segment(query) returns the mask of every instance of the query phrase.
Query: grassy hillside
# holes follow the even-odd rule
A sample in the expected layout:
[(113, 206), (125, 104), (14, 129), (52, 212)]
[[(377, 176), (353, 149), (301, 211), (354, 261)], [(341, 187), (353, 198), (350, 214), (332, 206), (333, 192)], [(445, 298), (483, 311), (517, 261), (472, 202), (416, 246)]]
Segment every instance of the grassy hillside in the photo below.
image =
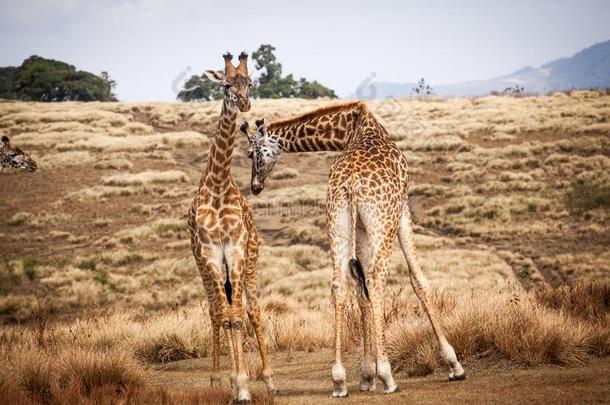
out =
[[(195, 192), (220, 112), (220, 103), (30, 103), (0, 102), (0, 130), (9, 134), (13, 142), (37, 160), (40, 170), (32, 174), (5, 170), (0, 176), (0, 316), (4, 325), (0, 338), (17, 376), (31, 375), (25, 367), (35, 357), (40, 364), (40, 395), (66, 395), (53, 381), (70, 381), (79, 393), (84, 383), (62, 373), (77, 366), (88, 369), (112, 354), (111, 364), (124, 364), (125, 369), (106, 383), (129, 386), (143, 384), (149, 379), (142, 365), (208, 355), (207, 321), (203, 289), (190, 252), (185, 213)], [(583, 282), (567, 290), (565, 284), (593, 278), (606, 281), (610, 273), (610, 116), (610, 95), (594, 92), (576, 92), (542, 97), (404, 100), (380, 100), (367, 103), (405, 153), (410, 165), (418, 247), (423, 269), (429, 275), (457, 351), (464, 357), (493, 353), (520, 364), (580, 364), (590, 356), (609, 352), (607, 284)], [(327, 174), (335, 153), (284, 155), (264, 193), (254, 199), (249, 192), (250, 161), (245, 157), (246, 139), (240, 138), (233, 160), (233, 174), (243, 193), (252, 200), (262, 240), (259, 265), (261, 293), (266, 311), (266, 330), (273, 351), (316, 350), (331, 345), (330, 280), (331, 269), (326, 239), (324, 202)], [(427, 324), (410, 289), (405, 261), (396, 246), (392, 257), (387, 316), (393, 365), (411, 375), (429, 373), (439, 367)], [(289, 117), (337, 100), (254, 100), (252, 110), (240, 119)], [(349, 307), (350, 351), (359, 343), (357, 307)], [(8, 385), (13, 377), (0, 374), (0, 388)], [(587, 316), (565, 310), (579, 304)], [(526, 322), (520, 332), (514, 330), (517, 322)], [(50, 367), (59, 360), (63, 368)]]

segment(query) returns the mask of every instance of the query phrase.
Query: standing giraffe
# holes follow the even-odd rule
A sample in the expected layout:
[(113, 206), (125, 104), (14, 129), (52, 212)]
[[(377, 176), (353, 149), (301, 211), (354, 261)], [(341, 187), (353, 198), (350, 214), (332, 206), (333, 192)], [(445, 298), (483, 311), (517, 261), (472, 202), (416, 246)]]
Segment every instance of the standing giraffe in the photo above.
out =
[(4, 135), (1, 137), (0, 150), (0, 172), (5, 168), (20, 168), (32, 172), (37, 170), (37, 166), (36, 162), (19, 148), (12, 145), (8, 136)]
[(430, 321), (439, 344), (442, 359), (450, 367), (449, 380), (463, 380), (466, 375), (444, 334), (435, 308), (431, 301), (427, 279), (423, 274), (417, 259), (407, 193), (409, 184), (407, 160), (363, 102), (352, 103), (322, 108), (297, 117), (265, 124), (263, 120), (256, 120), (257, 129), (250, 133), (248, 124), (244, 123), (239, 129), (248, 135), (252, 165), (251, 191), (256, 195), (263, 190), (265, 179), (273, 169), (282, 152), (341, 151), (331, 166), (327, 197), (327, 212), (328, 230), (333, 266), (332, 295), (335, 307), (335, 362), (332, 368), (333, 397), (347, 397), (346, 373), (342, 360), (341, 340), (344, 309), (347, 291), (348, 274), (355, 278), (361, 288), (358, 300), (361, 309), (364, 347), (362, 360), (360, 389), (365, 392), (375, 390), (375, 374), (383, 381), (385, 394), (397, 391), (385, 347), (384, 314), (384, 295), (392, 242), (397, 232), (410, 272), (410, 282)]
[(235, 140), (234, 134), (238, 110), (245, 113), (250, 110), (249, 91), (251, 83), (247, 70), (247, 54), (242, 52), (239, 57), (239, 65), (234, 68), (231, 54), (224, 55), (225, 66), (224, 73), (209, 70), (204, 73), (211, 81), (224, 86), (224, 99), (217, 133), (209, 152), (207, 164), (200, 181), (200, 186), (188, 213), (188, 225), (190, 230), (192, 250), (207, 293), (213, 336), (213, 370), (210, 378), (212, 386), (220, 386), (219, 360), (220, 350), (220, 328), (223, 328), (227, 337), (232, 371), (230, 379), (236, 401), (250, 401), (250, 396), (242, 340), (245, 306), (257, 338), (263, 366), (263, 377), (268, 391), (273, 393), (272, 371), (262, 329), (258, 300), (256, 264), (258, 253), (258, 237), (250, 204), (238, 189), (230, 173), (230, 167)]

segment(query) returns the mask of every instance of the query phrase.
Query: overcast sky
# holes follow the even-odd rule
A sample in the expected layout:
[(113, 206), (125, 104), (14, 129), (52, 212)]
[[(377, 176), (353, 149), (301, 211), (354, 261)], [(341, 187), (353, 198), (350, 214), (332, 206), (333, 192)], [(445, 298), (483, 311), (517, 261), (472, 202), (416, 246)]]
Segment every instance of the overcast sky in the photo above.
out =
[(219, 69), (223, 67), (221, 54), (227, 50), (237, 55), (241, 50), (253, 51), (262, 43), (270, 43), (277, 48), (276, 54), (286, 73), (317, 80), (336, 90), (340, 96), (347, 96), (374, 71), (376, 80), (390, 82), (412, 82), (423, 76), (433, 85), (488, 78), (513, 71), (527, 65), (536, 66), (559, 57), (568, 56), (595, 43), (610, 39), (610, 0), (472, 1), (392, 1), (378, 0), (360, 1), (304, 0), (299, 2), (283, 1), (110, 0), (105, 1), (85, 0), (0, 0), (0, 66), (17, 65), (32, 54), (61, 60), (97, 74), (106, 69), (118, 83), (116, 92), (122, 101), (173, 100), (183, 77), (210, 68)]

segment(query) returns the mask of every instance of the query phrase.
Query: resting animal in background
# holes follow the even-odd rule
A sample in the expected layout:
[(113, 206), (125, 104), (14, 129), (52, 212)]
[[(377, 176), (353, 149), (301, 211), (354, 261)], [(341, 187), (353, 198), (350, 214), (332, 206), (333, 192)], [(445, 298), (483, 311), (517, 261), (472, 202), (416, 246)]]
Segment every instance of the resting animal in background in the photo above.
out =
[(37, 170), (37, 164), (33, 159), (19, 148), (12, 145), (7, 135), (1, 137), (0, 152), (0, 172), (5, 168), (16, 168), (25, 169), (31, 172)]

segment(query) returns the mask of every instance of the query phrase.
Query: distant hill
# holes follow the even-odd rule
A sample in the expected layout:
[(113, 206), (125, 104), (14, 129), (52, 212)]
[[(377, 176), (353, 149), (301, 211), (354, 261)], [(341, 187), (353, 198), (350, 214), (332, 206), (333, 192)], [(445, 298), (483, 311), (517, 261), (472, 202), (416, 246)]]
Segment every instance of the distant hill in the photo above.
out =
[[(469, 81), (453, 84), (437, 86), (431, 83), (434, 88), (435, 94), (443, 96), (475, 96), (486, 95), (493, 91), (500, 91), (513, 86), (523, 86), (526, 93), (543, 93), (555, 91), (578, 89), (605, 88), (610, 88), (610, 40), (592, 46), (583, 50), (568, 58), (561, 58), (547, 63), (538, 68), (528, 66), (509, 74), (486, 80)], [(411, 95), (415, 83), (399, 83), (373, 82), (368, 88), (351, 95), (350, 98), (362, 98), (366, 99), (396, 97), (406, 97)], [(375, 90), (370, 91), (372, 85)]]
[(116, 97), (112, 93), (115, 83), (106, 72), (102, 72), (100, 76), (84, 71), (78, 71), (75, 67), (64, 62), (48, 59), (33, 55), (27, 59), (18, 67), (0, 67), (0, 98), (30, 101), (116, 101)]

